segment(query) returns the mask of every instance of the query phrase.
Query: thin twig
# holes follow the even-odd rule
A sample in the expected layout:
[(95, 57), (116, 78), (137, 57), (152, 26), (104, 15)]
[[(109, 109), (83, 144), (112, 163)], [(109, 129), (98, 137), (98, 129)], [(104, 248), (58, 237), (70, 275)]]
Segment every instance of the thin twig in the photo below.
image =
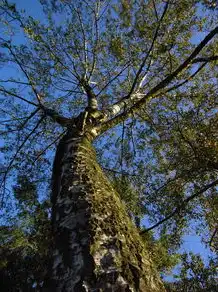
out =
[(26, 99), (18, 95), (3, 88), (0, 88), (0, 92), (2, 92), (15, 97), (30, 104), (35, 106), (38, 107), (38, 105), (37, 104)]
[(131, 64), (131, 61), (127, 61), (124, 65), (124, 67), (117, 73), (119, 74), (117, 74), (105, 84), (101, 90), (96, 94), (96, 97), (100, 95), (107, 87), (121, 75)]

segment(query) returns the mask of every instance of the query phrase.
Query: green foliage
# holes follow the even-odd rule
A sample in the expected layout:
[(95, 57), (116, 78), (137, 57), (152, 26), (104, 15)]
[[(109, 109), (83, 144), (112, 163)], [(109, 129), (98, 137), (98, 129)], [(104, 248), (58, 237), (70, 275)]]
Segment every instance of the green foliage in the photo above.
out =
[(175, 249), (170, 249), (171, 244), (172, 245), (171, 241), (173, 240), (172, 236), (163, 235), (163, 236), (156, 240), (152, 232), (151, 231), (142, 235), (143, 239), (144, 240), (154, 262), (158, 270), (159, 271), (164, 274), (170, 273), (173, 267), (174, 268), (180, 261), (180, 254), (175, 252)]
[(121, 177), (119, 176), (115, 176), (112, 180), (112, 182), (113, 186), (118, 193), (125, 204), (128, 213), (133, 219), (137, 217), (142, 218), (144, 214), (143, 209), (143, 207), (141, 203), (141, 198), (139, 197), (140, 193), (135, 189), (131, 182), (132, 181), (129, 181), (127, 176), (123, 175)]
[(123, 56), (124, 50), (121, 38), (119, 37), (115, 38), (111, 40), (111, 45), (110, 49), (112, 53), (115, 57), (120, 58)]
[(13, 287), (14, 291), (35, 291), (35, 289), (39, 288), (44, 278), (47, 266), (48, 250), (49, 239), (51, 238), (49, 216), (49, 205), (46, 201), (39, 203), (36, 199), (36, 186), (26, 177), (21, 176), (17, 178), (17, 183), (14, 188), (14, 192), (18, 203), (18, 208), (16, 216), (12, 217), (7, 225), (2, 225), (0, 229), (1, 246), (0, 265), (1, 291), (11, 291), (11, 287)]
[(208, 265), (205, 265), (200, 256), (201, 255), (196, 255), (192, 253), (182, 255), (182, 260), (181, 265), (180, 274), (175, 277), (180, 281), (173, 283), (166, 283), (166, 287), (168, 292), (180, 291), (183, 292), (216, 292), (218, 287), (217, 282), (217, 265), (216, 260), (210, 259)]

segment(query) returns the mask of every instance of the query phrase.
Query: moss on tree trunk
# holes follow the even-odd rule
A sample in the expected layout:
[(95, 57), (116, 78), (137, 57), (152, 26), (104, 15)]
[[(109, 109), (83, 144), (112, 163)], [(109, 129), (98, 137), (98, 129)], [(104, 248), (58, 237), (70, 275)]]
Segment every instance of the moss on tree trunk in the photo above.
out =
[(153, 291), (165, 291), (158, 274), (149, 257), (149, 252), (140, 237), (137, 230), (131, 221), (118, 195), (114, 190), (97, 162), (94, 148), (87, 137), (82, 137), (68, 133), (61, 141), (57, 150), (54, 166), (54, 182), (52, 200), (53, 206), (52, 215), (54, 238), (54, 243), (52, 249), (52, 258), (48, 278), (45, 282), (45, 291), (124, 291)]

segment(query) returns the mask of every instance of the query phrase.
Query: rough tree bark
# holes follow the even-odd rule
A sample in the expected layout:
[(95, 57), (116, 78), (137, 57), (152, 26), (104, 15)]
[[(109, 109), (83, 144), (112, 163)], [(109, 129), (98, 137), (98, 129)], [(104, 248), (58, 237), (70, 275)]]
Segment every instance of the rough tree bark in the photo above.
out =
[(45, 282), (44, 291), (79, 291), (137, 291), (148, 292), (165, 291), (158, 274), (150, 259), (145, 245), (142, 241), (135, 227), (128, 216), (118, 194), (114, 190), (97, 162), (95, 151), (92, 145), (93, 136), (88, 131), (81, 133), (76, 126), (72, 126), (60, 142), (58, 147), (54, 164), (53, 175), (54, 181), (52, 199), (52, 220), (54, 237), (52, 251), (52, 259), (48, 277)]

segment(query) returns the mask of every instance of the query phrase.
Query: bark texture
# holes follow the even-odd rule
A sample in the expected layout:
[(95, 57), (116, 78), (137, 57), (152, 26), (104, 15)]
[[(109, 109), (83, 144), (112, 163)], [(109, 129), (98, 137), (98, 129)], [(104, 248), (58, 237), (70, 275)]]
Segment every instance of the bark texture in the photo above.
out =
[(52, 262), (49, 279), (46, 283), (44, 291), (84, 292), (121, 291), (161, 292), (165, 291), (157, 273), (149, 258), (148, 252), (135, 227), (130, 220), (118, 195), (114, 190), (96, 160), (96, 155), (91, 143), (85, 135), (80, 136), (72, 130), (61, 140), (57, 150), (54, 166), (54, 181), (52, 202), (53, 206), (52, 215), (54, 238), (54, 245), (52, 249)]

